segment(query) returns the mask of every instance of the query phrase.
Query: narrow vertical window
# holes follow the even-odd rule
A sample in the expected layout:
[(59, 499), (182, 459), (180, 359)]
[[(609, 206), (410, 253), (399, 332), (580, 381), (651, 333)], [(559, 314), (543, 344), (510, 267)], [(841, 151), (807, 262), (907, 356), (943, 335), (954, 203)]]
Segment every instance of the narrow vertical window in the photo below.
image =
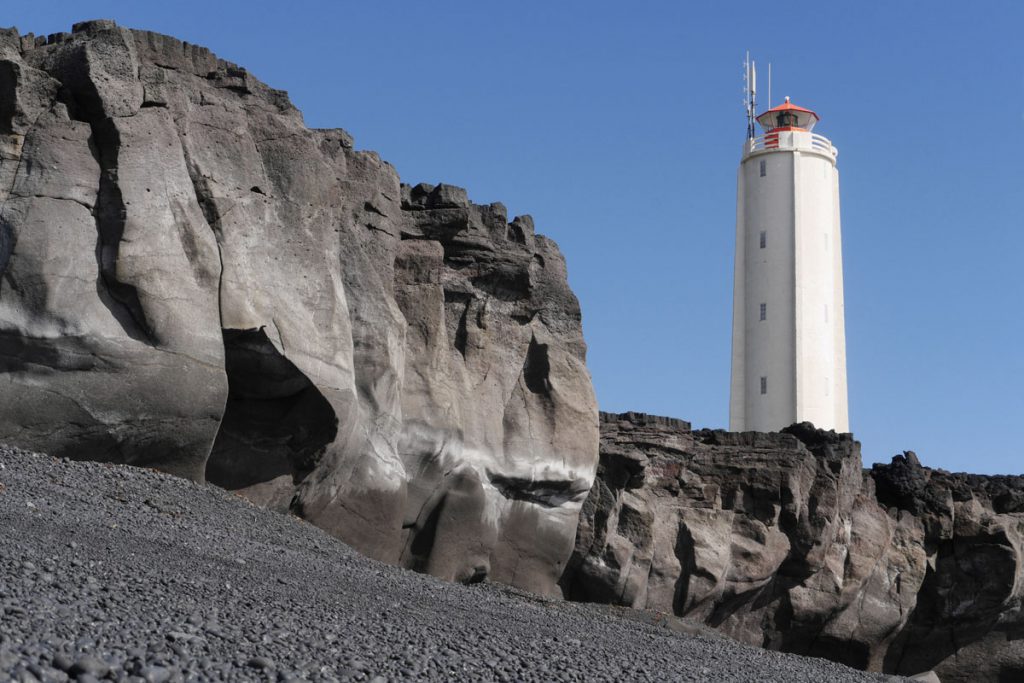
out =
[(829, 246), (829, 237), (827, 232), (825, 233), (824, 234), (824, 244), (826, 251), (828, 250)]
[(830, 394), (830, 381), (828, 377), (826, 377), (825, 380), (825, 395), (827, 398)]
[(824, 306), (824, 321), (827, 323), (829, 320), (829, 313), (828, 306), (826, 303)]
[(761, 303), (760, 306), (760, 320), (765, 322), (766, 318), (766, 303)]
[(759, 166), (760, 177), (765, 177), (766, 175), (766, 160), (761, 159)]
[(760, 248), (763, 249), (766, 247), (766, 232), (767, 231), (764, 230), (760, 231)]
[(760, 392), (763, 396), (767, 394), (767, 377), (763, 376), (760, 379)]

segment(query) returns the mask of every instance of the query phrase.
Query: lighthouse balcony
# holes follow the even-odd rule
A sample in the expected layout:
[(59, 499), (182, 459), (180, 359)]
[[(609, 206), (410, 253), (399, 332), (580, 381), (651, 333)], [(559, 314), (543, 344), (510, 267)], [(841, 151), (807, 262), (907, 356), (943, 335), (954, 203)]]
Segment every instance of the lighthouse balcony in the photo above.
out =
[(791, 151), (795, 150), (814, 153), (824, 156), (834, 161), (838, 155), (838, 149), (834, 147), (829, 139), (806, 130), (794, 129), (775, 129), (759, 137), (748, 139), (745, 144), (744, 153), (744, 158), (758, 154), (779, 151)]

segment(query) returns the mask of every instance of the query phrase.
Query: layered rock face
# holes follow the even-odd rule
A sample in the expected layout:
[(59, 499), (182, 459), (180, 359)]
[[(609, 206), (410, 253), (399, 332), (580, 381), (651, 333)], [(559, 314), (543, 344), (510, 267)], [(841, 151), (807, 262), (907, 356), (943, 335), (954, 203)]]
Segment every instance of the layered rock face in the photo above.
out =
[(597, 410), (585, 359), (578, 302), (567, 285), (564, 260), (553, 242), (535, 234), (528, 216), (509, 221), (502, 204), (474, 205), (458, 187), (404, 186), (393, 168), (371, 152), (357, 151), (343, 130), (310, 130), (284, 93), (265, 86), (243, 69), (173, 38), (94, 20), (42, 40), (6, 29), (0, 39), (0, 441), (61, 455), (149, 466), (234, 489), (260, 504), (301, 515), (372, 556), (454, 580), (492, 579), (551, 594), (573, 543), (578, 512), (594, 478), (598, 450)]
[(934, 670), (943, 681), (1024, 680), (1024, 615), (1020, 614), (1024, 585), (1024, 478), (955, 475), (922, 467), (913, 454), (898, 455), (891, 463), (862, 472), (859, 444), (850, 437), (799, 424), (775, 434), (692, 431), (686, 422), (637, 414), (602, 414), (600, 471), (581, 515), (576, 548), (561, 582), (567, 597), (663, 611), (700, 620), (742, 641), (791, 652), (825, 657), (860, 668), (908, 675)]

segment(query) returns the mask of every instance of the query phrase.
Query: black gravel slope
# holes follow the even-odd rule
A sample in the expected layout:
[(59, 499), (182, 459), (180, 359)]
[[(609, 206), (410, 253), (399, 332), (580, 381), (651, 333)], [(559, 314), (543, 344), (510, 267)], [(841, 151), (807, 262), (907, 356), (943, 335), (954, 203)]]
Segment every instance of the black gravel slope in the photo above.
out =
[(224, 491), (141, 469), (61, 460), (0, 447), (0, 680), (47, 681), (112, 679), (138, 681), (362, 680), (379, 682), (398, 679), (523, 680), (829, 681), (868, 681), (885, 679), (820, 660), (777, 654), (712, 637), (687, 635), (588, 606), (532, 597), (495, 586), (456, 586), (368, 560), (303, 521), (261, 510)]

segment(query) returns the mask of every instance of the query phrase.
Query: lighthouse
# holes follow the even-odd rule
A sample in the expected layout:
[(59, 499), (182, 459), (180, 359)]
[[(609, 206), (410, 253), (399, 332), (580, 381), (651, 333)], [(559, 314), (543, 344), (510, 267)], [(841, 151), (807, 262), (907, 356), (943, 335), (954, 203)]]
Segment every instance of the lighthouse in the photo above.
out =
[[(813, 132), (819, 115), (786, 99), (784, 103), (755, 116), (755, 78), (752, 63), (747, 68), (748, 134), (743, 149), (738, 176), (730, 412), (730, 431), (777, 431), (796, 422), (809, 421), (819, 428), (849, 432), (848, 415), (839, 191), (836, 149), (829, 139)], [(754, 122), (762, 128), (759, 137)]]

